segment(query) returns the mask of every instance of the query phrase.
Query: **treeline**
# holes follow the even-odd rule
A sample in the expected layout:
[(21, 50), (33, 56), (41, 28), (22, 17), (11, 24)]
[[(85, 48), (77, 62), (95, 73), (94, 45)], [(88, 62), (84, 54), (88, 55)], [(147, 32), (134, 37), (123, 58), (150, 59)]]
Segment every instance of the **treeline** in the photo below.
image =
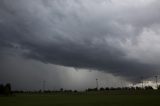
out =
[[(0, 84), (0, 95), (11, 95), (13, 93), (76, 93), (80, 91), (74, 90), (66, 90), (62, 88), (58, 90), (43, 90), (29, 91), (25, 91), (21, 90), (20, 92), (20, 90), (16, 91), (11, 91), (11, 84), (9, 83), (5, 84), (7, 85)], [(152, 86), (144, 86), (146, 87), (141, 88), (143, 87), (108, 87), (104, 88), (102, 87), (98, 89), (99, 88), (89, 88), (84, 91), (82, 91), (81, 92), (88, 92), (97, 91), (95, 92), (107, 91), (105, 92), (110, 91), (115, 91), (113, 90), (121, 91), (119, 90), (124, 91), (131, 91), (136, 90), (134, 91), (143, 90), (145, 91), (150, 90), (154, 90)], [(160, 86), (159, 87), (158, 85), (157, 90), (160, 90)]]
[(9, 83), (5, 84), (7, 85), (0, 84), (0, 95), (7, 95), (7, 96), (12, 94), (11, 88), (11, 84)]
[[(98, 89), (96, 88), (89, 88), (84, 91), (82, 91), (81, 92), (88, 92), (97, 91), (95, 92), (107, 91), (105, 92), (110, 91), (115, 91), (113, 90), (117, 91), (115, 90), (121, 91), (119, 90), (126, 91), (131, 91), (136, 90), (134, 91), (138, 90), (136, 91), (141, 90), (146, 90), (144, 91), (150, 90), (154, 90), (152, 86), (145, 86), (144, 88), (140, 87), (122, 87), (124, 88), (118, 87), (112, 87), (108, 88), (110, 87), (103, 88), (103, 87)], [(66, 90), (62, 88), (58, 90), (47, 90), (41, 91), (43, 90), (31, 91), (22, 91), (24, 90), (18, 91), (13, 91), (13, 93), (76, 93), (80, 91), (74, 90)], [(158, 90), (160, 90), (160, 86), (159, 85)]]
[(43, 91), (39, 90), (40, 91), (36, 90), (38, 91), (25, 91), (21, 90), (18, 90), (14, 91), (11, 92), (15, 93), (38, 93), (36, 94), (41, 93), (60, 93), (64, 92), (68, 93), (79, 92), (76, 90), (66, 90), (62, 91), (56, 90), (47, 90)]
[(14, 93), (65, 93), (63, 92), (68, 93), (75, 93), (79, 91), (75, 90), (63, 90), (62, 88), (59, 90), (47, 90), (41, 91), (43, 90), (31, 91), (22, 91), (24, 90), (16, 91), (11, 91)]
[[(152, 86), (145, 86), (144, 88), (140, 87), (112, 87), (108, 88), (110, 87), (103, 88), (103, 87), (98, 89), (96, 88), (89, 88), (85, 91), (103, 91), (116, 90), (154, 90)], [(159, 85), (158, 90), (160, 90), (160, 86)]]

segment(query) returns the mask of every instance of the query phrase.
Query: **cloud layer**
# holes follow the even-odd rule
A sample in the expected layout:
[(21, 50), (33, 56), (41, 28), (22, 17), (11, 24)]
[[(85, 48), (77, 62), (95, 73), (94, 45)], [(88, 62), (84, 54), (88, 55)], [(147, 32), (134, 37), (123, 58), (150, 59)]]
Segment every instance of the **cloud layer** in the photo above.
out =
[(96, 70), (105, 72), (124, 77), (132, 81), (135, 81), (142, 76), (147, 78), (159, 73), (160, 51), (160, 16), (159, 12), (160, 6), (160, 2), (157, 0), (124, 0), (123, 2), (118, 0), (44, 0), (6, 0), (0, 0), (0, 51), (1, 57), (5, 58), (9, 55), (20, 55), (26, 58), (32, 59), (47, 63), (83, 69)]

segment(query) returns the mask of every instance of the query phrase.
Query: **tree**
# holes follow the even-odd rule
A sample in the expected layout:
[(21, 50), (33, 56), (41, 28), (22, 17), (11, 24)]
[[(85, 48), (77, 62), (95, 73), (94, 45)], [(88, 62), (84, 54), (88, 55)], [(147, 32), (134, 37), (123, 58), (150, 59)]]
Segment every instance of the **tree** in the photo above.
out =
[(146, 85), (145, 90), (153, 90), (153, 87), (151, 86), (147, 86)]
[(157, 88), (157, 90), (160, 90), (160, 84)]
[(5, 85), (4, 92), (5, 95), (10, 95), (11, 93), (11, 84), (9, 83), (8, 83)]
[(0, 86), (0, 95), (4, 94), (4, 85), (2, 83)]
[(62, 92), (65, 90), (62, 88), (59, 90)]
[(11, 84), (8, 83), (4, 86), (2, 83), (0, 86), (0, 95), (11, 95)]

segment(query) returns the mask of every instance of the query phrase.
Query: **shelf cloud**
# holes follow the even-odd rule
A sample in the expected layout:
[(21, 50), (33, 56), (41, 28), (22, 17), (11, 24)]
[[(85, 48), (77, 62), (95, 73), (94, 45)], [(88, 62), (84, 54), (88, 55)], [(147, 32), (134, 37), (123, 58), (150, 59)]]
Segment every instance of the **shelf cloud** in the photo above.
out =
[(80, 69), (94, 70), (109, 73), (113, 75), (122, 77), (133, 82), (139, 80), (140, 77), (148, 78), (160, 73), (159, 72), (160, 68), (160, 22), (160, 0), (122, 0), (124, 1), (116, 0), (13, 0), (0, 0), (0, 54), (3, 59), (7, 58), (9, 56), (13, 56), (17, 55), (27, 59), (31, 59), (42, 62), (45, 64), (51, 64)]

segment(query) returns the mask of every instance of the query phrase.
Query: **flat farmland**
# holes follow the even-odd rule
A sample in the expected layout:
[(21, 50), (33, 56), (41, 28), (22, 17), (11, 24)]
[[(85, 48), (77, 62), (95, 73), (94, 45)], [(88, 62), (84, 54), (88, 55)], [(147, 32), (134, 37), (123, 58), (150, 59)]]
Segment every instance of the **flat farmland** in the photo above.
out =
[(1, 96), (0, 99), (0, 106), (160, 106), (160, 97), (159, 93), (157, 94), (158, 93), (154, 91), (154, 92), (136, 93), (134, 92), (130, 93), (130, 91), (126, 92), (114, 91), (110, 92), (100, 92), (82, 93), (67, 93), (69, 94), (64, 93), (50, 94), (15, 94), (12, 96), (7, 97)]

